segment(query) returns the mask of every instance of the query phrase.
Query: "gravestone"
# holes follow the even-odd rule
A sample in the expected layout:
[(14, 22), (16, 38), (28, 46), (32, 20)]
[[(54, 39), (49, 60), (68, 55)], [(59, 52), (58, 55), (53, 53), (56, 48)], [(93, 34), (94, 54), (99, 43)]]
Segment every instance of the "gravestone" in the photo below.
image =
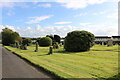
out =
[(27, 50), (27, 45), (22, 45), (21, 44), (20, 49), (25, 50)]
[(56, 43), (56, 49), (60, 48), (59, 47), (58, 43)]
[(53, 47), (53, 49), (56, 49), (56, 44), (54, 42)]
[(38, 52), (38, 42), (36, 42), (36, 48), (35, 52)]
[(24, 50), (27, 50), (27, 45), (24, 45)]
[(59, 48), (58, 43), (54, 43), (53, 48), (54, 49), (58, 49)]
[(113, 44), (113, 43), (112, 39), (111, 39), (107, 41), (107, 46), (112, 46)]
[(62, 47), (62, 43), (60, 43), (60, 47)]
[(52, 46), (51, 48), (50, 46), (48, 55), (53, 54)]
[(16, 48), (19, 48), (19, 44), (20, 43), (16, 42)]

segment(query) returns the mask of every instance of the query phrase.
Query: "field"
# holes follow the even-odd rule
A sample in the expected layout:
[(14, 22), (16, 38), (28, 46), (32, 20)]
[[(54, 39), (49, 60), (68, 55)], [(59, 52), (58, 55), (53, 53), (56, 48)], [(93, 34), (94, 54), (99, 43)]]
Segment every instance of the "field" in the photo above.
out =
[(7, 46), (4, 46), (7, 48), (21, 56), (27, 59), (33, 63), (45, 68), (46, 69), (50, 71), (55, 73), (57, 75), (61, 77), (70, 79), (75, 78), (96, 78), (102, 80), (100, 79), (106, 78), (106, 79), (114, 76), (118, 74), (118, 54), (119, 50), (118, 49), (118, 45), (111, 47), (109, 47), (98, 45), (93, 46), (90, 50), (91, 51), (83, 52), (68, 52), (64, 51), (63, 47), (59, 48), (60, 49), (55, 49), (53, 54), (51, 55), (46, 55), (49, 51), (49, 47), (39, 47), (39, 51), (38, 52), (34, 52), (35, 48), (35, 45), (32, 45), (28, 47), (28, 50), (22, 50), (15, 48)]

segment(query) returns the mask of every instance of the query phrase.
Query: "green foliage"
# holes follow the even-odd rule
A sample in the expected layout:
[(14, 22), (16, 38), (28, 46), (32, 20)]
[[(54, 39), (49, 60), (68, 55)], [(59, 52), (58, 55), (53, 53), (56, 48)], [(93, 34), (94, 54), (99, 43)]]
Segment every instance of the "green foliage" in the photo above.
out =
[(20, 37), (18, 33), (11, 30), (7, 28), (6, 28), (2, 30), (2, 44), (4, 45), (8, 45), (16, 43), (14, 42), (17, 41), (18, 41)]
[(46, 37), (50, 37), (53, 41), (54, 37), (53, 35), (52, 35), (46, 35)]
[(92, 33), (85, 31), (72, 31), (74, 32), (69, 32), (65, 38), (65, 43), (64, 47), (66, 51), (72, 51), (76, 52), (81, 51), (86, 51), (90, 49), (90, 46), (91, 48), (94, 44), (95, 37), (94, 36)]
[(54, 41), (60, 43), (60, 36), (58, 35), (54, 35)]
[(27, 45), (28, 47), (31, 43), (31, 39), (27, 38), (23, 40), (22, 43), (23, 45)]
[(52, 39), (49, 37), (42, 37), (41, 39), (40, 37), (39, 44), (39, 45), (44, 47), (49, 46), (53, 45), (52, 44)]

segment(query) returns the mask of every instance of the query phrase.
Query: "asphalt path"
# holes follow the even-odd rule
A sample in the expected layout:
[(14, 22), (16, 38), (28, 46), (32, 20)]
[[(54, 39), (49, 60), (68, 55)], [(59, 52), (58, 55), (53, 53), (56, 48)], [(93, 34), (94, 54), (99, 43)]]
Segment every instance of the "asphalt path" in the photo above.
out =
[[(2, 78), (44, 78), (52, 80), (47, 74), (42, 71), (37, 70), (36, 68), (30, 65), (22, 59), (15, 55), (10, 51), (9, 51), (3, 47), (2, 48)], [(1, 56), (1, 52), (0, 54)]]

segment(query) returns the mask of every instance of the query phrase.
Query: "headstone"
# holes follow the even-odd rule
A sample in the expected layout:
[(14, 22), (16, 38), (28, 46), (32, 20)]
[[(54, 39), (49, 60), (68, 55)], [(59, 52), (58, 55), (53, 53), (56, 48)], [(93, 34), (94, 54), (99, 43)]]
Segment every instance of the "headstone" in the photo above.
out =
[(54, 49), (58, 49), (59, 48), (58, 43), (54, 43), (53, 48)]
[(113, 43), (112, 39), (111, 39), (107, 41), (107, 46), (112, 46), (113, 44)]
[(102, 45), (104, 45), (104, 42), (102, 42)]
[(36, 48), (35, 52), (38, 52), (38, 42), (36, 42)]
[(48, 55), (53, 54), (52, 46), (51, 48), (50, 46)]
[(56, 46), (54, 42), (53, 47), (53, 49), (56, 49)]
[(24, 45), (24, 50), (27, 50), (27, 45)]
[(62, 43), (60, 43), (60, 47), (62, 47)]
[(19, 48), (19, 44), (20, 43), (16, 42), (16, 48)]
[(56, 45), (56, 49), (60, 48), (59, 47), (57, 42)]
[(21, 44), (20, 49), (25, 50), (27, 50), (27, 45), (22, 45)]

